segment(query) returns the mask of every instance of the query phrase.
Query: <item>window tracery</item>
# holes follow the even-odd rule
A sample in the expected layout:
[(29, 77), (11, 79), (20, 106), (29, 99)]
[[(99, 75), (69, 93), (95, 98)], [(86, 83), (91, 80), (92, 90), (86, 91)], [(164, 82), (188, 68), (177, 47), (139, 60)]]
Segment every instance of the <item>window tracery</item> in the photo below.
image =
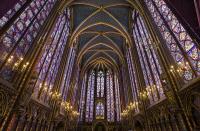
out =
[(104, 95), (104, 75), (103, 71), (99, 71), (97, 75), (97, 97), (103, 97)]
[(153, 43), (152, 43), (150, 34), (149, 34), (143, 21), (141, 16), (139, 15), (135, 17), (134, 16), (135, 22), (133, 30), (133, 36), (135, 41), (136, 47), (138, 53), (139, 59), (143, 74), (146, 86), (145, 91), (140, 93), (146, 93), (150, 101), (150, 103), (152, 103), (161, 99), (159, 98), (164, 96), (160, 77), (162, 73), (161, 67), (158, 61), (158, 58), (155, 51)]
[(164, 1), (165, 0), (145, 0), (145, 2), (152, 16), (162, 35), (166, 42), (166, 44), (179, 69), (178, 74), (187, 82), (195, 78), (200, 75), (200, 50), (197, 45), (197, 44), (191, 37), (187, 32), (183, 26), (178, 20), (171, 10), (169, 9)]
[(86, 106), (86, 122), (91, 122), (93, 119), (93, 113), (94, 99), (94, 88), (95, 76), (95, 72), (96, 71), (92, 70), (89, 76), (87, 91), (87, 95)]
[[(80, 121), (84, 121), (84, 109), (85, 111), (85, 118), (86, 122), (91, 122), (95, 119), (107, 119), (108, 122), (112, 122), (119, 121), (121, 120), (121, 116), (120, 112), (121, 112), (120, 98), (119, 83), (117, 75), (115, 74), (110, 70), (105, 71), (99, 70), (92, 70), (89, 74), (87, 82), (84, 78), (83, 82), (86, 81), (87, 84), (86, 89), (84, 83), (82, 83), (82, 90), (80, 102), (80, 106), (79, 108), (81, 112), (81, 116), (79, 118)], [(85, 110), (84, 108), (84, 93), (86, 93), (86, 101)], [(95, 96), (94, 92), (95, 90), (96, 94)], [(96, 80), (96, 85), (95, 83)], [(94, 114), (95, 116), (92, 115)]]
[(64, 50), (68, 36), (69, 30), (69, 22), (67, 17), (66, 16), (65, 11), (58, 19), (53, 29), (51, 34), (48, 39), (49, 39), (46, 43), (43, 49), (43, 53), (39, 59), (38, 57), (38, 63), (35, 69), (38, 72), (39, 76), (36, 82), (34, 89), (34, 96), (36, 97), (40, 97), (42, 94), (43, 99), (50, 94), (51, 91), (53, 87), (60, 63), (62, 54)]
[(111, 71), (108, 70), (106, 75), (107, 79), (106, 77), (107, 92), (107, 120), (111, 122), (115, 121), (114, 120), (114, 114), (115, 116), (114, 111), (115, 113), (114, 108), (115, 108), (114, 105), (114, 94), (113, 89), (114, 91), (113, 86), (113, 73), (112, 75)]

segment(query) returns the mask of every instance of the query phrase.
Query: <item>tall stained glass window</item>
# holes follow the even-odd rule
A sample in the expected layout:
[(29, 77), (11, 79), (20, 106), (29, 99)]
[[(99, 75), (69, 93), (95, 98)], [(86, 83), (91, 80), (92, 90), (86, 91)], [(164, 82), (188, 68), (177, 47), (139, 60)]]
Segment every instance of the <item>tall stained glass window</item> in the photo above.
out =
[[(32, 45), (34, 39), (35, 39), (38, 32), (43, 24), (56, 1), (57, 0), (33, 0), (20, 15), (3, 35), (0, 40), (0, 50), (2, 54), (0, 57), (0, 64), (1, 70), (0, 68), (1, 77), (2, 77), (7, 80), (11, 80), (13, 76), (13, 70), (15, 70), (23, 60), (24, 56), (25, 56)], [(26, 1), (22, 0), (15, 5), (14, 9), (9, 10), (0, 20), (2, 26), (9, 20), (24, 3)]]
[(114, 111), (115, 113), (114, 106), (114, 90), (113, 92), (114, 88), (113, 81), (113, 76), (112, 72), (108, 70), (106, 74), (106, 83), (107, 89), (106, 87), (107, 91), (107, 120), (111, 122), (115, 121), (114, 120), (114, 116), (115, 114)]
[(10, 19), (11, 18), (12, 18), (15, 13), (26, 3), (26, 0), (19, 0), (14, 6), (12, 9), (8, 10), (8, 12), (1, 18), (0, 19), (0, 28), (4, 26)]
[(66, 66), (65, 64), (65, 69), (63, 78), (60, 91), (61, 91), (63, 99), (66, 100), (67, 95), (66, 95), (68, 92), (70, 84), (70, 80), (72, 73), (72, 69), (74, 64), (75, 56), (75, 48), (73, 47), (72, 46), (69, 50), (67, 61)]
[(103, 97), (104, 95), (104, 75), (103, 71), (99, 71), (97, 75), (97, 97)]
[(108, 122), (113, 122), (122, 120), (121, 119), (121, 114), (120, 116), (121, 111), (120, 98), (120, 93), (118, 77), (117, 75), (113, 73), (113, 71), (105, 69), (104, 70), (94, 69), (89, 74), (89, 75), (82, 80), (82, 85), (81, 96), (79, 104), (80, 115), (79, 119), (80, 121), (84, 121), (84, 114), (85, 116), (85, 121), (87, 122), (91, 122), (96, 119), (107, 119)]
[(61, 59), (68, 36), (69, 32), (69, 19), (67, 13), (67, 9), (63, 14), (59, 16), (50, 36), (48, 36), (48, 39), (43, 49), (43, 53), (38, 60), (38, 63), (35, 69), (39, 75), (34, 88), (34, 95), (35, 97), (39, 97), (42, 96), (42, 99), (46, 99), (54, 84), (57, 72), (58, 72), (58, 68), (60, 64)]
[(116, 106), (115, 110), (116, 108), (116, 120), (119, 121), (121, 120), (121, 114), (120, 116), (121, 111), (120, 96), (119, 83), (117, 75), (115, 73), (114, 77), (115, 87), (115, 99), (116, 103), (115, 101)]
[[(136, 74), (133, 62), (132, 55), (130, 47), (128, 50), (127, 48), (127, 54), (126, 52), (127, 60), (128, 67), (130, 79), (132, 92), (133, 100), (133, 102), (138, 103), (139, 91), (138, 82), (136, 76)], [(136, 104), (136, 112), (139, 112), (138, 106)]]
[(93, 118), (93, 114), (94, 110), (93, 107), (94, 109), (94, 90), (95, 76), (95, 72), (96, 71), (92, 70), (89, 76), (88, 84), (87, 89), (87, 93), (86, 108), (86, 122), (92, 122)]
[[(149, 99), (151, 103), (159, 100), (160, 98), (160, 97), (164, 96), (161, 81), (160, 76), (162, 73), (162, 71), (155, 51), (153, 45), (153, 43), (150, 38), (150, 35), (147, 30), (142, 18), (140, 15), (134, 15), (134, 18), (135, 22), (133, 26), (133, 35), (135, 42), (137, 50), (139, 57), (140, 62), (142, 69), (145, 82), (146, 86), (146, 88), (145, 88)], [(134, 72), (133, 70), (132, 75)], [(136, 12), (135, 12), (133, 13), (138, 13)], [(136, 90), (135, 93), (137, 92)]]
[(166, 42), (166, 44), (179, 69), (180, 70), (176, 73), (179, 74), (185, 81), (185, 82), (189, 81), (195, 78), (200, 75), (200, 50), (197, 45), (197, 41), (196, 43), (187, 32), (183, 26), (163, 0), (145, 0), (145, 2), (152, 16), (162, 35)]

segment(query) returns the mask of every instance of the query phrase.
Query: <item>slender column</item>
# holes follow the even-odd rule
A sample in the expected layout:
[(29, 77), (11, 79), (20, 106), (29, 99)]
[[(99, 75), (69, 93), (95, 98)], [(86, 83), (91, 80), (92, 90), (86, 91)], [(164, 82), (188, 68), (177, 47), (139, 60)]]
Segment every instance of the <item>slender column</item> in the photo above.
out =
[[(52, 28), (56, 20), (56, 19), (58, 15), (59, 17), (58, 12), (53, 12), (53, 14), (47, 18), (46, 22), (42, 28), (41, 27), (41, 32), (39, 32), (35, 40), (34, 41), (33, 46), (34, 44), (34, 48), (29, 48), (29, 50), (25, 56), (24, 57), (24, 62), (23, 60), (21, 64), (20, 62), (19, 68), (23, 66), (25, 64), (26, 60), (29, 61), (30, 65), (29, 67), (32, 67), (28, 70), (23, 73), (19, 74), (16, 74), (13, 80), (17, 85), (21, 84), (23, 79), (26, 78), (26, 73), (31, 74), (29, 71), (33, 71), (33, 69), (30, 69), (35, 67), (35, 63), (36, 64), (38, 63), (38, 59), (41, 54), (42, 50), (45, 45), (44, 43), (47, 41), (48, 37), (51, 32), (51, 28)], [(55, 7), (56, 8), (52, 10), (54, 10), (57, 8)], [(50, 13), (51, 15), (51, 12)]]
[[(10, 120), (13, 113), (13, 110), (17, 103), (19, 99), (20, 94), (22, 93), (23, 89), (24, 86), (19, 89), (20, 90), (16, 97), (15, 98), (13, 105), (11, 106), (9, 112), (8, 110), (8, 114), (4, 121), (3, 125), (2, 123), (3, 127), (2, 125), (1, 129), (7, 128), (8, 123)], [(19, 84), (22, 84), (22, 81), (21, 80), (17, 81), (21, 83)], [(24, 75), (22, 80), (25, 81)], [(28, 84), (28, 80), (26, 80), (27, 85)], [(30, 74), (29, 72), (29, 76), (30, 78)]]
[(117, 120), (117, 116), (116, 107), (117, 109), (116, 103), (117, 99), (116, 98), (116, 87), (115, 83), (116, 85), (114, 78), (115, 80), (114, 76), (115, 77), (114, 71), (112, 69), (112, 74), (113, 88), (113, 97), (114, 111), (114, 121), (116, 124)]
[(85, 101), (84, 99), (85, 103), (83, 110), (83, 122), (86, 122), (86, 114), (87, 100), (87, 93), (89, 89), (88, 88), (88, 83), (90, 75), (90, 71), (88, 71), (87, 74), (88, 74), (86, 80), (85, 94)]
[[(96, 100), (97, 100), (97, 77), (98, 77), (98, 71), (97, 70), (95, 70), (95, 76), (94, 77), (96, 78), (94, 79), (93, 91), (94, 91), (94, 94), (93, 95), (94, 95), (93, 97), (94, 97), (94, 100), (93, 100), (93, 120), (96, 120), (96, 105), (98, 104), (96, 102), (97, 102)], [(101, 97), (101, 91), (100, 91), (100, 97)], [(92, 96), (90, 96), (90, 99)], [(101, 90), (101, 88), (100, 89)], [(90, 94), (91, 95), (91, 94)], [(91, 111), (90, 112), (91, 112)]]
[[(11, 116), (13, 111), (12, 112), (13, 108), (14, 107), (15, 107), (19, 98), (20, 95), (23, 90), (24, 89), (22, 88), (27, 86), (23, 86), (19, 87), (20, 89), (18, 90), (20, 90), (18, 95), (17, 95), (13, 104), (11, 108), (10, 107), (10, 111), (7, 112), (9, 112), (7, 117), (3, 124), (4, 125), (0, 128), (6, 128), (7, 124), (8, 120), (9, 122), (10, 116)], [(26, 79), (24, 75), (21, 77), (21, 80), (18, 80), (18, 81), (20, 85), (24, 84), (25, 81), (27, 85), (28, 84), (28, 80)], [(34, 56), (32, 59), (37, 56), (36, 54), (38, 53), (35, 52), (31, 55)], [(28, 74), (25, 74), (29, 76), (28, 79), (30, 78), (30, 73), (31, 75), (30, 71)], [(51, 18), (54, 16), (57, 16), (55, 14), (58, 12), (54, 13), (54, 15), (52, 13), (52, 17)], [(35, 62), (31, 63), (29, 64), (31, 65)], [(43, 27), (49, 29), (46, 27), (48, 27), (49, 26)], [(48, 20), (51, 22), (50, 20), (52, 19), (50, 19)], [(37, 52), (40, 50), (36, 50)], [(44, 31), (43, 33), (45, 33)]]
[[(148, 14), (148, 17), (146, 13), (145, 15), (146, 15), (145, 17), (147, 21), (147, 24), (149, 24), (149, 28), (155, 27), (153, 28), (156, 28), (154, 29), (149, 29), (151, 30), (153, 35), (152, 35), (155, 39), (156, 43), (159, 43), (158, 45), (159, 45), (157, 49), (158, 49), (159, 53), (159, 55), (162, 59), (162, 61), (165, 71), (166, 74), (169, 79), (168, 79), (170, 83), (172, 88), (171, 89), (176, 101), (176, 105), (177, 104), (179, 108), (183, 109), (182, 113), (184, 124), (185, 122), (186, 127), (188, 130), (192, 130), (191, 127), (191, 126), (186, 113), (185, 112), (184, 107), (181, 100), (176, 91), (177, 89), (181, 84), (180, 82), (182, 81), (180, 77), (177, 77), (177, 75), (173, 75), (169, 72), (169, 68), (171, 64), (172, 60), (170, 60), (168, 59), (172, 57), (170, 56), (169, 58), (165, 57), (170, 55), (169, 50), (167, 54), (166, 53), (162, 47), (160, 43), (159, 41), (162, 41), (160, 42), (165, 43), (162, 39), (162, 37), (158, 30), (157, 32), (156, 30), (156, 33), (155, 30), (156, 29), (157, 30), (157, 27), (155, 25), (155, 23), (153, 23), (153, 19), (149, 17), (151, 17), (151, 16), (146, 6), (145, 9)], [(150, 26), (153, 24), (154, 26)], [(176, 39), (175, 39), (177, 43), (178, 43)], [(151, 20), (151, 25), (150, 23)], [(155, 34), (160, 34), (158, 35)], [(157, 37), (160, 36), (159, 38)], [(166, 44), (161, 44), (164, 45)], [(167, 52), (167, 47), (166, 50)], [(162, 50), (164, 51), (161, 51)]]
[(107, 71), (106, 69), (104, 72), (104, 98), (105, 104), (104, 108), (105, 106), (104, 111), (104, 119), (107, 120), (107, 87), (108, 89), (107, 85), (107, 81), (106, 83), (107, 77), (106, 73)]
[[(62, 30), (56, 44), (56, 46), (53, 51), (53, 54), (51, 58), (50, 62), (48, 66), (48, 68), (45, 75), (43, 82), (43, 84), (44, 84), (47, 79), (48, 74), (51, 68), (52, 63), (54, 59), (53, 59), (56, 53), (57, 49), (59, 46), (58, 46), (60, 42), (60, 40), (63, 34), (63, 32), (65, 28), (65, 26), (67, 22), (66, 21), (62, 28)], [(41, 91), (39, 94), (39, 98), (40, 96), (42, 92)], [(44, 89), (40, 90), (42, 91)], [(53, 42), (52, 41), (52, 43), (53, 43)], [(45, 86), (43, 86), (43, 87), (44, 87)]]
[[(136, 62), (132, 64), (135, 66), (136, 75), (137, 73), (136, 77), (138, 81), (138, 86), (140, 87), (138, 87), (140, 91), (143, 90), (144, 86), (145, 88), (145, 82), (141, 66), (139, 62)], [(139, 61), (139, 57), (137, 53), (133, 53), (133, 52), (137, 52), (136, 46), (134, 41), (132, 36), (132, 40), (133, 44), (131, 46), (131, 54), (134, 62), (135, 61)], [(145, 126), (147, 129), (148, 130), (149, 130), (148, 119), (147, 120), (146, 105), (147, 107), (146, 103), (147, 105), (146, 101), (141, 101), (142, 105), (141, 108), (142, 106), (141, 112), (144, 112), (146, 124)]]

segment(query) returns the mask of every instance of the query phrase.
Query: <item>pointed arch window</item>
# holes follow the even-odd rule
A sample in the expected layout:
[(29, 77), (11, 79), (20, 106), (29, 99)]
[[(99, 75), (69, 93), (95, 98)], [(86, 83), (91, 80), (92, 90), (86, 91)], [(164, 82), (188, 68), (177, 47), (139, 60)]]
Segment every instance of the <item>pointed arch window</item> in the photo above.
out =
[[(95, 69), (90, 72), (89, 71), (89, 76), (87, 76), (87, 80), (83, 79), (81, 95), (79, 110), (81, 111), (79, 119), (80, 121), (84, 121), (83, 117), (85, 116), (85, 121), (87, 122), (91, 122), (96, 119), (107, 119), (108, 122), (113, 122), (122, 120), (121, 119), (121, 114), (120, 116), (121, 111), (120, 98), (120, 94), (118, 76), (111, 70), (109, 70), (105, 69), (104, 71), (97, 69)], [(87, 87), (83, 82), (86, 81)], [(84, 112), (84, 110), (85, 111), (85, 115)]]
[(152, 16), (162, 35), (166, 42), (166, 44), (172, 56), (178, 67), (178, 71), (177, 74), (178, 74), (187, 82), (195, 78), (200, 75), (200, 50), (197, 44), (199, 43), (195, 42), (187, 32), (183, 26), (163, 0), (145, 0), (145, 2)]

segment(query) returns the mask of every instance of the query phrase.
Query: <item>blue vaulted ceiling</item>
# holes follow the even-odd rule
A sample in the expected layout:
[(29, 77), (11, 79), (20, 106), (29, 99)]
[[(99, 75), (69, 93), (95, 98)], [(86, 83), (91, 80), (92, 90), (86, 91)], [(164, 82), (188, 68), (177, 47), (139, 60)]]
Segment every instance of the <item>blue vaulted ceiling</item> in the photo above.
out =
[(90, 63), (100, 63), (104, 63), (104, 60), (109, 60), (107, 61), (114, 63), (112, 64), (120, 65), (123, 61), (125, 55), (123, 50), (126, 42), (126, 35), (131, 33), (130, 27), (131, 15), (131, 9), (129, 3), (124, 0), (74, 0), (70, 5), (72, 16), (73, 16), (72, 21), (72, 31), (78, 45), (78, 58), (79, 62), (78, 63), (81, 67)]

